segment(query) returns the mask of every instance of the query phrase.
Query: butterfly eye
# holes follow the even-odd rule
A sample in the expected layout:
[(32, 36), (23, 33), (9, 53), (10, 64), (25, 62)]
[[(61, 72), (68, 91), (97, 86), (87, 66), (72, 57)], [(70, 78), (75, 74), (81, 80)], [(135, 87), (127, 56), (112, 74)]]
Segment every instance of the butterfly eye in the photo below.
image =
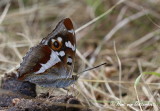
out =
[(51, 39), (50, 45), (53, 50), (59, 50), (62, 46), (62, 40), (58, 38), (56, 39)]

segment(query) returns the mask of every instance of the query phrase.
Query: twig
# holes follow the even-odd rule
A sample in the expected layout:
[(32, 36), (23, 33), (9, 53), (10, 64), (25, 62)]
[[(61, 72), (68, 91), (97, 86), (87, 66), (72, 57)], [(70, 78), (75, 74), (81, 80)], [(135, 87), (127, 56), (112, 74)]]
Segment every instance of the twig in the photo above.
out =
[(128, 17), (124, 19), (120, 22), (113, 28), (112, 29), (104, 38), (104, 39), (101, 44), (98, 45), (100, 46), (98, 46), (93, 54), (93, 56), (97, 57), (94, 55), (98, 55), (98, 54), (100, 51), (102, 47), (106, 42), (112, 38), (115, 33), (130, 22), (139, 18), (145, 15), (147, 13), (144, 11), (140, 11), (142, 12), (139, 12), (135, 14), (133, 14), (133, 15)]
[(131, 43), (128, 47), (128, 49), (132, 49), (139, 46), (140, 45), (144, 43), (148, 40), (154, 37), (154, 35), (160, 33), (160, 29), (158, 29), (156, 30), (151, 32), (142, 37), (139, 38), (141, 39), (134, 41), (136, 42)]
[(108, 10), (99, 16), (95, 18), (89, 22), (79, 28), (75, 31), (77, 33), (82, 30), (86, 28), (90, 25), (96, 22), (100, 19), (107, 15), (108, 14), (118, 5), (124, 2), (126, 0), (121, 0), (113, 6)]
[[(120, 59), (117, 52), (115, 42), (114, 43), (114, 49), (116, 57), (117, 57), (119, 69), (119, 80), (121, 83), (122, 79), (122, 67)], [(122, 99), (122, 95), (121, 84), (119, 82), (119, 93), (120, 101)]]
[(5, 18), (10, 6), (10, 3), (8, 3), (5, 8), (1, 16), (0, 17), (0, 24), (3, 22), (4, 18)]

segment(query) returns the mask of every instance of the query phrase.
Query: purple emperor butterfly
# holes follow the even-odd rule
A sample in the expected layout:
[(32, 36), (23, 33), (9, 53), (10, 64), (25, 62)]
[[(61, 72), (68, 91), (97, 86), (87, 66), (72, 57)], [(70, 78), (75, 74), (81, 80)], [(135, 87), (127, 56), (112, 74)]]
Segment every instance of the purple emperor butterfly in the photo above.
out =
[(43, 38), (41, 42), (36, 46), (31, 48), (24, 58), (20, 66), (17, 70), (17, 75), (19, 80), (28, 81), (39, 85), (45, 87), (63, 88), (68, 86), (74, 83), (78, 78), (76, 75), (72, 75), (72, 73), (74, 66), (76, 47), (76, 41), (75, 34), (72, 22), (69, 18), (66, 18), (61, 21), (60, 21), (56, 27), (47, 37)]

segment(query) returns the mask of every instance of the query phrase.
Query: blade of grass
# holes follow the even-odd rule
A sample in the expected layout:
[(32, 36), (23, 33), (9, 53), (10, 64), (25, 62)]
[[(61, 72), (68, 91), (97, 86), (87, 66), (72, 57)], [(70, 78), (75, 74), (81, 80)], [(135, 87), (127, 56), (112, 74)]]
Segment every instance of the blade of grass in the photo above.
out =
[(154, 72), (143, 72), (143, 74), (152, 75), (156, 75), (156, 76), (160, 77), (160, 73)]

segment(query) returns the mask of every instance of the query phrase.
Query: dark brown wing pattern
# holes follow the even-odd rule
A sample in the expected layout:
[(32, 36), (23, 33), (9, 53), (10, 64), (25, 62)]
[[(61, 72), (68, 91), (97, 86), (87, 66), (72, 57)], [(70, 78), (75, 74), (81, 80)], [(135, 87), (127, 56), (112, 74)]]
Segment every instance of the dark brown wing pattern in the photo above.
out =
[(46, 87), (66, 87), (74, 82), (76, 77), (72, 78), (72, 73), (74, 66), (75, 55), (76, 49), (76, 43), (75, 34), (72, 22), (69, 18), (66, 18), (59, 22), (55, 29), (46, 37), (42, 39), (42, 41), (36, 46), (30, 49), (30, 50), (23, 59), (23, 61), (17, 71), (18, 73), (18, 79), (32, 82), (40, 85)]
[(26, 76), (28, 76), (33, 73), (37, 71), (41, 68), (41, 64), (46, 63), (50, 57), (51, 51), (49, 47), (47, 46), (42, 45), (38, 45), (34, 47), (29, 50), (29, 51), (23, 59), (23, 62), (21, 63), (19, 69), (18, 67), (19, 77), (20, 80), (24, 78)]

